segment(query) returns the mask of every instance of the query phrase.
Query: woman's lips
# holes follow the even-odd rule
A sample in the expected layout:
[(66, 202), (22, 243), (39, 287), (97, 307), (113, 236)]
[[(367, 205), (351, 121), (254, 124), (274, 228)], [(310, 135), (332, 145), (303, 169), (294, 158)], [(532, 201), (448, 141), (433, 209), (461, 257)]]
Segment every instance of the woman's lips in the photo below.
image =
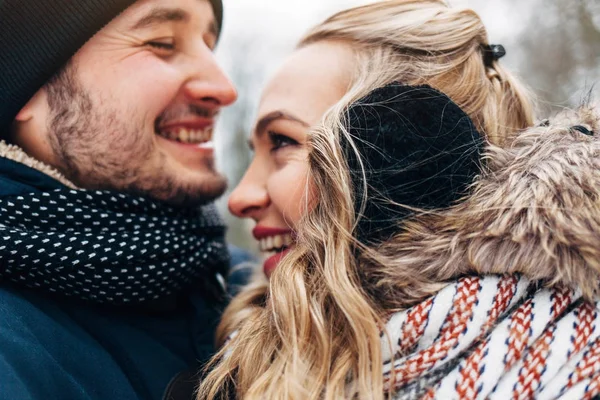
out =
[(264, 262), (263, 269), (266, 276), (269, 277), (280, 261), (289, 251), (292, 245), (293, 233), (289, 228), (277, 228), (261, 226), (256, 226), (253, 230), (253, 236), (259, 241), (260, 249), (263, 253), (270, 253), (275, 252), (275, 254), (270, 255)]
[(275, 228), (260, 226), (256, 226), (252, 232), (254, 237), (258, 240), (269, 237), (273, 236), (290, 234), (293, 232), (288, 228)]
[(266, 259), (263, 265), (263, 270), (268, 279), (271, 275), (281, 260), (288, 254), (291, 249), (289, 248), (288, 248)]

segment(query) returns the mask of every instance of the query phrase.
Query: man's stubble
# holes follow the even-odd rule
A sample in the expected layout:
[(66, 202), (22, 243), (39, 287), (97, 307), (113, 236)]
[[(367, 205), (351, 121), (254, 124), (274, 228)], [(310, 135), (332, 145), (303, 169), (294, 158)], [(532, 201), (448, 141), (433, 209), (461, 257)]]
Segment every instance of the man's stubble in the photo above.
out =
[[(189, 183), (183, 182), (167, 170), (167, 156), (161, 151), (155, 151), (153, 137), (148, 137), (148, 132), (154, 131), (154, 127), (143, 126), (144, 117), (137, 115), (135, 109), (120, 113), (106, 100), (94, 98), (78, 81), (76, 67), (71, 63), (58, 72), (46, 85), (50, 113), (49, 120), (49, 142), (61, 172), (77, 186), (87, 189), (113, 190), (151, 197), (177, 206), (194, 206), (207, 203), (222, 195), (226, 189), (226, 180), (216, 173), (217, 179), (207, 184), (200, 182)], [(214, 171), (214, 161), (210, 159), (205, 161), (205, 169)], [(128, 122), (123, 121), (121, 115), (128, 115)]]

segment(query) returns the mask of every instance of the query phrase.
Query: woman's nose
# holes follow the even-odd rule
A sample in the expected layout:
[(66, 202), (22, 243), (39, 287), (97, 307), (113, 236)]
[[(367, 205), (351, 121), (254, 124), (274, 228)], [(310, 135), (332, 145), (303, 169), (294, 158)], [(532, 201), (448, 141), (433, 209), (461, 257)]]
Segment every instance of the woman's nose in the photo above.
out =
[(230, 196), (228, 206), (231, 213), (240, 218), (251, 218), (258, 219), (260, 215), (270, 204), (270, 200), (265, 185), (258, 180), (253, 170), (252, 165), (245, 175), (242, 180), (234, 190)]

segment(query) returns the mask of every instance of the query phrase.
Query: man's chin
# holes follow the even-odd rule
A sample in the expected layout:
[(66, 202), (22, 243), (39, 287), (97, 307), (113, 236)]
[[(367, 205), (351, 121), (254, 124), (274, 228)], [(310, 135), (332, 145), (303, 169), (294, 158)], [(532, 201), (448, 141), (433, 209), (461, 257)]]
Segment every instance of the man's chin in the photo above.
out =
[(200, 149), (187, 145), (183, 145), (165, 139), (157, 135), (156, 152), (159, 158), (157, 162), (150, 162), (146, 164), (146, 168), (143, 174), (146, 188), (146, 195), (171, 205), (179, 207), (194, 207), (210, 203), (224, 194), (227, 188), (227, 179), (216, 170), (213, 151), (209, 149)]
[(161, 200), (173, 206), (188, 208), (201, 206), (213, 202), (224, 194), (227, 188), (227, 181), (223, 176), (215, 174), (209, 178), (205, 178), (201, 181), (191, 182), (174, 184), (170, 193), (166, 196), (163, 195)]

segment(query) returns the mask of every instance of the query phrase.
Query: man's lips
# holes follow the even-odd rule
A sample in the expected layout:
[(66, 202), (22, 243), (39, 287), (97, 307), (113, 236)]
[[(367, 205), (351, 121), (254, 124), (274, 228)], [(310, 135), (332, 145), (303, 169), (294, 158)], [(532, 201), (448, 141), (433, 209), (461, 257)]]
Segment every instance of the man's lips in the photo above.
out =
[(187, 129), (200, 130), (204, 130), (208, 128), (213, 128), (215, 124), (215, 120), (212, 118), (208, 119), (204, 119), (184, 120), (160, 125), (158, 128), (159, 131), (164, 131), (184, 128)]
[(162, 125), (156, 130), (157, 135), (169, 141), (185, 146), (199, 146), (200, 149), (212, 150), (212, 144), (214, 129), (214, 120), (210, 119), (199, 119), (197, 118), (193, 120), (181, 121)]

